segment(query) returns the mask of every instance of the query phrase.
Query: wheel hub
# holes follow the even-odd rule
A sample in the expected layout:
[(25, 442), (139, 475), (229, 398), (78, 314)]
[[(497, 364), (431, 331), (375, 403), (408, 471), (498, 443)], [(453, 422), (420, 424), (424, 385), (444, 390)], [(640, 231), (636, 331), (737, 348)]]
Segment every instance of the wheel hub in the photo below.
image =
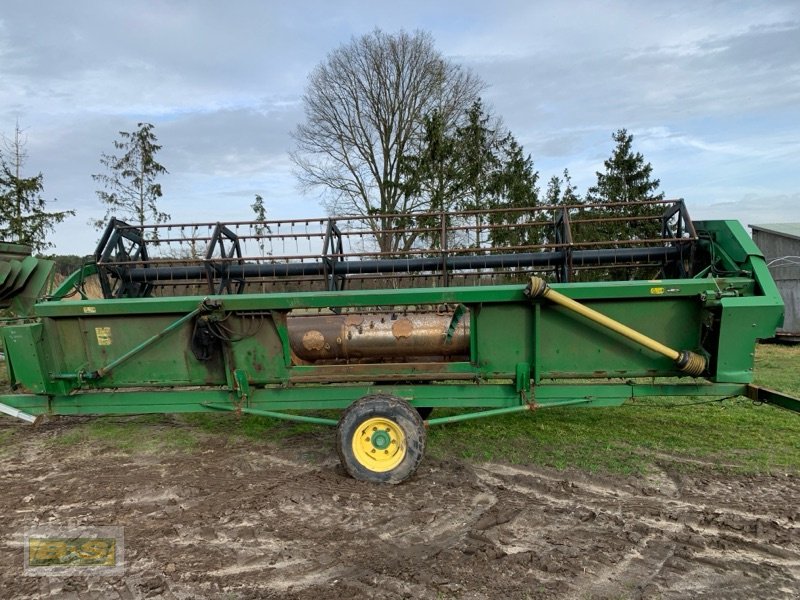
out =
[(381, 430), (377, 430), (372, 434), (371, 438), (371, 442), (374, 447), (379, 450), (385, 450), (391, 443), (391, 437), (389, 433), (385, 431)]
[(352, 442), (353, 454), (361, 465), (375, 472), (387, 472), (398, 466), (406, 456), (406, 437), (402, 429), (396, 421), (386, 417), (372, 417), (363, 422), (353, 437)]

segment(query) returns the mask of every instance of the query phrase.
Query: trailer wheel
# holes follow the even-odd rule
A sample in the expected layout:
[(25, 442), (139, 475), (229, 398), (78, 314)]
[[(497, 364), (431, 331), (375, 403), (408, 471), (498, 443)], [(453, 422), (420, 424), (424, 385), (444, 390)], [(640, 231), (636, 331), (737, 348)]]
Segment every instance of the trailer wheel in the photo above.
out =
[(337, 449), (342, 466), (355, 479), (377, 483), (399, 484), (409, 478), (416, 470), (424, 454), (426, 436), (423, 421), (417, 411), (407, 401), (390, 395), (376, 394), (362, 397), (347, 408), (342, 415), (337, 428)]

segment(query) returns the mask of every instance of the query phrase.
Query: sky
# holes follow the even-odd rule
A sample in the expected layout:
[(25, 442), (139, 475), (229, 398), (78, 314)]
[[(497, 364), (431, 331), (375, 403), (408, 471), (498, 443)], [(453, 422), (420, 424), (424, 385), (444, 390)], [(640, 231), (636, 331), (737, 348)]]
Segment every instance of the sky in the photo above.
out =
[(58, 254), (91, 254), (100, 234), (87, 223), (104, 215), (91, 174), (103, 172), (100, 154), (113, 153), (118, 131), (133, 131), (139, 121), (152, 123), (162, 149), (156, 157), (170, 172), (160, 179), (165, 194), (159, 206), (177, 222), (248, 220), (255, 193), (264, 197), (270, 219), (323, 216), (322, 191), (301, 191), (289, 155), (293, 147), (291, 132), (303, 119), (302, 98), (309, 73), (331, 50), (379, 27), (386, 32), (426, 30), (444, 57), (476, 73), (487, 84), (482, 98), (531, 155), (543, 183), (566, 168), (583, 194), (613, 150), (612, 132), (623, 127), (634, 135), (634, 150), (643, 153), (667, 198), (684, 198), (693, 219), (738, 219), (744, 224), (800, 222), (800, 4), (797, 0), (616, 2), (590, 1), (346, 1), (209, 1), (1, 0), (0, 5), (0, 133), (11, 137), (17, 122), (24, 131), (28, 156), (25, 175), (44, 174), (44, 195), (51, 210), (76, 210), (51, 238)]

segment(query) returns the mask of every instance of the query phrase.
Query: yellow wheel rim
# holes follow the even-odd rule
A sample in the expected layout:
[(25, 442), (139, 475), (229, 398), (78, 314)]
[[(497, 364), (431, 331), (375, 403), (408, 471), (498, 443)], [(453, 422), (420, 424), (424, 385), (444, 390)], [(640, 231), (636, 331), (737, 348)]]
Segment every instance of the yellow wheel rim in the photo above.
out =
[(355, 432), (352, 441), (352, 447), (355, 458), (363, 467), (375, 472), (386, 472), (392, 470), (400, 464), (406, 455), (406, 439), (403, 431), (395, 421), (382, 417), (373, 417), (363, 422)]

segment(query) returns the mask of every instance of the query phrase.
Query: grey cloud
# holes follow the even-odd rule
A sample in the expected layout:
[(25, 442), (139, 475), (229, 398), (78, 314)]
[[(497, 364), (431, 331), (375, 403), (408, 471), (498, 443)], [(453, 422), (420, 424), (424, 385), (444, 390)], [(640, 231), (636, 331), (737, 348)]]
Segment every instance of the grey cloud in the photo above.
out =
[(283, 105), (267, 112), (248, 109), (223, 110), (200, 114), (187, 115), (162, 124), (157, 128), (162, 134), (165, 161), (169, 160), (173, 171), (196, 172), (211, 174), (251, 174), (268, 164), (285, 157), (290, 143), (290, 132), (301, 117), (300, 105)]
[(699, 55), (671, 56), (655, 51), (633, 56), (623, 49), (592, 55), (565, 55), (561, 61), (550, 55), (492, 59), (473, 63), (472, 67), (493, 85), (487, 95), (503, 114), (507, 122), (536, 123), (541, 127), (612, 124), (638, 126), (661, 121), (741, 112), (745, 108), (753, 109), (797, 104), (800, 97), (800, 53), (793, 49), (800, 38), (800, 24), (795, 23), (792, 29), (770, 30), (755, 29), (746, 33), (707, 42), (720, 50)]
[(355, 1), (302, 3), (138, 1), (134, 2), (5, 0), (0, 20), (0, 132), (10, 133), (18, 116), (29, 132), (30, 169), (45, 174), (45, 195), (81, 212), (56, 239), (67, 248), (83, 237), (85, 220), (99, 211), (90, 174), (98, 170), (100, 152), (110, 152), (118, 130), (130, 130), (141, 120), (153, 122), (163, 149), (160, 157), (171, 173), (163, 179), (166, 208), (176, 218), (242, 218), (256, 192), (264, 195), (272, 215), (287, 217), (320, 213), (316, 197), (299, 195), (287, 157), (291, 131), (302, 117), (299, 101), (309, 71), (334, 47), (377, 26), (387, 30), (429, 28), (445, 54), (479, 73), (489, 84), (485, 97), (542, 171), (542, 181), (568, 167), (582, 192), (611, 150), (610, 133), (619, 127), (630, 128), (669, 195), (685, 195), (696, 209), (712, 206), (722, 216), (745, 214), (760, 203), (797, 216), (800, 121), (800, 8), (794, 0), (736, 4), (671, 1), (656, 5), (619, 2), (537, 2), (502, 0), (497, 2), (433, 3), (417, 0), (392, 4)]
[(705, 206), (690, 207), (694, 220), (709, 219), (737, 219), (745, 225), (765, 223), (800, 221), (800, 214), (797, 210), (792, 214), (787, 214), (787, 206), (800, 207), (800, 193), (788, 194), (771, 195), (759, 194), (748, 194), (733, 200), (718, 202), (713, 202)]

